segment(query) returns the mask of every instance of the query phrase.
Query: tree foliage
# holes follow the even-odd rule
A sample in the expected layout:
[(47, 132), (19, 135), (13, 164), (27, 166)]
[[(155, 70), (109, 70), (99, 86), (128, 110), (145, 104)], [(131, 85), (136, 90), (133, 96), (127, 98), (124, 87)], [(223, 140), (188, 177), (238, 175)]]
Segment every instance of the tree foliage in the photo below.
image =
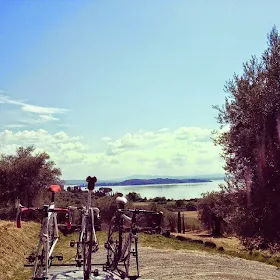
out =
[(225, 90), (228, 94), (222, 107), (215, 106), (219, 113), (217, 119), (222, 128), (228, 128), (222, 133), (216, 135), (215, 143), (222, 146), (223, 151), (222, 156), (225, 160), (225, 169), (227, 177), (227, 184), (224, 189), (230, 193), (238, 193), (235, 198), (236, 207), (231, 214), (231, 219), (237, 232), (243, 239), (246, 244), (253, 247), (274, 248), (280, 244), (280, 223), (278, 222), (280, 214), (280, 99), (280, 39), (277, 29), (274, 27), (268, 36), (268, 47), (259, 59), (254, 56), (243, 65), (243, 75), (234, 74), (233, 79), (226, 83)]
[(44, 187), (45, 187), (51, 184), (61, 184), (59, 177), (61, 173), (60, 169), (55, 167), (55, 163), (51, 161), (49, 156), (46, 152), (40, 153), (35, 153), (35, 148), (31, 146), (26, 148), (22, 147), (17, 149), (15, 154), (7, 155), (2, 154), (0, 157), (0, 188), (1, 202), (5, 201), (7, 205), (11, 202), (14, 203), (15, 199), (19, 198), (24, 205), (29, 206), (35, 206), (39, 196), (44, 192)]
[(140, 194), (135, 192), (131, 192), (126, 195), (127, 200), (133, 202), (142, 201), (142, 198)]
[(199, 214), (199, 218), (205, 227), (206, 228), (211, 231), (212, 234), (216, 236), (222, 235), (225, 231), (226, 232), (230, 231), (228, 224), (228, 219), (230, 211), (229, 210), (229, 206), (231, 203), (230, 195), (223, 191), (219, 192), (211, 192), (205, 193), (200, 201), (199, 200), (198, 206)]

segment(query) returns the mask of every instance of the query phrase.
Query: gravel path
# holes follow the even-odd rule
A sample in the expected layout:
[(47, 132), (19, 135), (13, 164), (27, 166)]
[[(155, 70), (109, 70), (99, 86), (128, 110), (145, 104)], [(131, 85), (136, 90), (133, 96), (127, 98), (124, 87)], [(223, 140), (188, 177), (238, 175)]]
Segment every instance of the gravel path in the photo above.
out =
[[(258, 262), (245, 260), (224, 255), (215, 254), (199, 251), (177, 250), (165, 250), (142, 247), (139, 250), (139, 259), (141, 279), (146, 280), (168, 280), (172, 279), (177, 280), (247, 280), (280, 280), (280, 270), (273, 266)], [(105, 263), (105, 249), (101, 247), (94, 257), (94, 263)], [(70, 279), (83, 279), (81, 271), (79, 271), (80, 274), (76, 273), (76, 276)], [(71, 278), (65, 276), (60, 278), (61, 277), (49, 277), (52, 279), (69, 279)], [(66, 271), (66, 268), (60, 267), (60, 271)], [(102, 272), (102, 267), (97, 266), (96, 268), (99, 268)], [(77, 271), (77, 268), (73, 267), (71, 268)]]
[(143, 279), (167, 280), (171, 279), (182, 280), (192, 279), (207, 280), (216, 280), (220, 279), (227, 280), (280, 280), (280, 270), (273, 266), (258, 262), (252, 261), (221, 255), (198, 251), (174, 250), (164, 250), (148, 248), (140, 248), (140, 272)]

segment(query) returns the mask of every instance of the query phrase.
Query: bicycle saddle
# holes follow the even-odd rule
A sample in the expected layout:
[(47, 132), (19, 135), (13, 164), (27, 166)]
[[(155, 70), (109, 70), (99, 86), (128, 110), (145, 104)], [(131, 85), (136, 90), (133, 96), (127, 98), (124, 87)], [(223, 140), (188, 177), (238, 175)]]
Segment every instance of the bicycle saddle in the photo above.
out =
[(48, 190), (54, 193), (60, 192), (61, 191), (61, 187), (58, 185), (52, 185), (48, 187)]
[(95, 186), (96, 181), (97, 183), (97, 179), (94, 175), (94, 177), (88, 176), (86, 179), (86, 180), (88, 183), (88, 190), (93, 190)]

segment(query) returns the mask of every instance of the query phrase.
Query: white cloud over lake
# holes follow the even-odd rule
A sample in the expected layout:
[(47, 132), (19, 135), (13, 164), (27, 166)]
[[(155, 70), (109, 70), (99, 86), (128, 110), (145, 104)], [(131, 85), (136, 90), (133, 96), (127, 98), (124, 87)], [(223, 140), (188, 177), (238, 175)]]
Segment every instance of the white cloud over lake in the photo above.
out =
[(173, 129), (163, 128), (156, 131), (139, 131), (127, 133), (118, 138), (113, 138), (108, 134), (99, 140), (93, 141), (86, 141), (82, 137), (70, 135), (62, 131), (53, 134), (43, 129), (14, 131), (12, 126), (9, 128), (0, 132), (0, 152), (7, 153), (13, 153), (18, 146), (35, 145), (38, 151), (45, 151), (49, 153), (52, 159), (62, 170), (63, 174), (63, 178), (72, 179), (82, 179), (91, 174), (95, 174), (101, 179), (121, 177), (136, 174), (169, 175), (181, 176), (205, 174), (222, 173), (222, 169), (223, 161), (219, 158), (220, 147), (215, 147), (211, 139), (211, 129), (205, 129), (197, 127), (181, 127), (177, 129)]

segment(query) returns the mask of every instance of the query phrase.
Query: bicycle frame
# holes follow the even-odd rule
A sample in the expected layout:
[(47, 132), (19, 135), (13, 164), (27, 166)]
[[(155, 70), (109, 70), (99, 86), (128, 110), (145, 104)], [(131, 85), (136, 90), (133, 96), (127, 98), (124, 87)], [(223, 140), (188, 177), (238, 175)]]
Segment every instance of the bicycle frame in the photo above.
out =
[[(40, 251), (43, 245), (43, 248), (46, 255), (45, 258), (45, 263), (42, 265), (45, 267), (45, 271), (43, 272), (44, 278), (48, 273), (48, 269), (51, 265), (52, 261), (52, 254), (58, 240), (59, 234), (58, 236), (58, 232), (57, 213), (53, 211), (55, 211), (54, 204), (52, 204), (45, 209), (46, 217), (43, 218), (42, 222), (42, 226), (40, 234), (40, 238), (36, 253), (36, 257), (40, 255)], [(33, 269), (33, 278), (35, 278), (38, 267), (39, 258), (35, 258), (35, 263)], [(50, 246), (50, 241), (49, 230), (52, 226), (54, 229), (54, 239), (52, 244)]]
[[(19, 204), (18, 206), (17, 219), (17, 227), (21, 229), (21, 219), (22, 213), (31, 212), (39, 212), (43, 214), (41, 221), (41, 227), (39, 235), (39, 241), (35, 255), (31, 254), (27, 259), (30, 264), (24, 266), (33, 266), (32, 279), (36, 280), (43, 279), (47, 279), (48, 270), (52, 263), (52, 260), (56, 257), (60, 262), (63, 258), (63, 256), (53, 256), (53, 252), (59, 238), (57, 217), (57, 213), (69, 214), (69, 210), (62, 208), (55, 208), (54, 199), (54, 192), (52, 192), (52, 197), (50, 205), (45, 205), (40, 208), (32, 208), (25, 207)], [(66, 224), (68, 229), (72, 226), (69, 219), (68, 219)]]
[(83, 238), (85, 234), (87, 224), (87, 220), (90, 215), (92, 218), (92, 226), (91, 228), (93, 236), (93, 243), (96, 244), (98, 243), (94, 226), (94, 212), (99, 219), (100, 215), (100, 211), (99, 208), (95, 207), (90, 207), (90, 206), (92, 202), (92, 196), (93, 190), (89, 190), (88, 193), (87, 205), (83, 207), (76, 207), (70, 206), (69, 209), (72, 210), (76, 209), (81, 211), (82, 215), (81, 228), (78, 242), (72, 241), (71, 241), (70, 245), (72, 248), (76, 242), (77, 244), (77, 249), (76, 258), (77, 266), (79, 267), (83, 264), (83, 259), (81, 258), (82, 254)]

